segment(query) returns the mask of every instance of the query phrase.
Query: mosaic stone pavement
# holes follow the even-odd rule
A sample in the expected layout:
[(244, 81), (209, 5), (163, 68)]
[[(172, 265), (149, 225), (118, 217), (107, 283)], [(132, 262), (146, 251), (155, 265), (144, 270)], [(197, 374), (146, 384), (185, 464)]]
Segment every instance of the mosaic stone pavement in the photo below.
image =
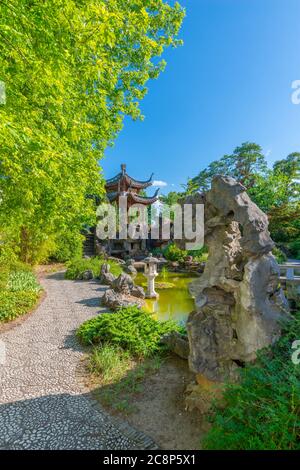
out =
[(6, 360), (0, 367), (0, 449), (101, 449), (106, 450), (152, 448), (151, 440), (123, 423), (110, 416), (93, 400), (80, 377), (80, 371), (83, 353), (75, 337), (75, 330), (82, 322), (100, 312), (99, 299), (106, 288), (93, 281), (68, 281), (63, 279), (63, 272), (47, 276), (41, 281), (47, 295), (36, 311), (18, 325), (0, 334), (0, 339), (6, 350)]

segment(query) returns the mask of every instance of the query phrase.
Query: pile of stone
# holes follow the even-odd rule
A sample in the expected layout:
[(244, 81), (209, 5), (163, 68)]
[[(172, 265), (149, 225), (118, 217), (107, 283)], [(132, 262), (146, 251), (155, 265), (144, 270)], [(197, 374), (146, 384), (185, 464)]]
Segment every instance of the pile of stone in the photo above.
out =
[(102, 298), (102, 305), (103, 305), (113, 310), (117, 310), (123, 307), (134, 306), (142, 307), (144, 303), (145, 293), (143, 288), (136, 285), (130, 275), (125, 273), (120, 274), (118, 277), (110, 273), (110, 264), (104, 263), (101, 268), (101, 273), (100, 282), (105, 285), (108, 285), (110, 288), (106, 290)]

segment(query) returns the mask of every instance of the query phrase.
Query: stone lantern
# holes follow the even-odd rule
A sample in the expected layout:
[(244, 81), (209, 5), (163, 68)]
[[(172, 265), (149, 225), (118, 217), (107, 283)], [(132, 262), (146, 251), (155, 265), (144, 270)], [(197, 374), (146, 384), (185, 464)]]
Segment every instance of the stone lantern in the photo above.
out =
[(147, 287), (146, 298), (153, 298), (155, 299), (159, 297), (159, 295), (155, 290), (155, 278), (156, 278), (158, 274), (157, 269), (158, 259), (154, 257), (153, 258), (151, 252), (148, 257), (144, 259), (145, 267), (144, 274), (147, 279)]

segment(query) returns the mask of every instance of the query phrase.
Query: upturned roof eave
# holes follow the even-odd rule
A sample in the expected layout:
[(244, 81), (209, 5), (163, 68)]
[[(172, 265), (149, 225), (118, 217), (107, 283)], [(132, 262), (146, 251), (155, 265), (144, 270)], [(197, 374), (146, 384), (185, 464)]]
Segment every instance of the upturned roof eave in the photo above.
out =
[(155, 203), (158, 199), (157, 194), (158, 196), (159, 188), (152, 197), (143, 197), (131, 192), (127, 193), (117, 191), (109, 194), (107, 194), (107, 196), (110, 202), (112, 202), (116, 201), (119, 197), (124, 196), (122, 197), (127, 196), (130, 200), (136, 203), (144, 204), (145, 205), (149, 205)]
[(120, 173), (113, 178), (112, 178), (106, 181), (105, 187), (110, 189), (117, 188), (120, 183), (121, 185), (124, 181), (128, 187), (129, 188), (130, 187), (134, 189), (145, 189), (153, 184), (152, 183), (153, 173), (151, 176), (148, 180), (144, 181), (140, 181), (135, 179), (131, 177), (127, 174), (123, 175), (124, 174)]

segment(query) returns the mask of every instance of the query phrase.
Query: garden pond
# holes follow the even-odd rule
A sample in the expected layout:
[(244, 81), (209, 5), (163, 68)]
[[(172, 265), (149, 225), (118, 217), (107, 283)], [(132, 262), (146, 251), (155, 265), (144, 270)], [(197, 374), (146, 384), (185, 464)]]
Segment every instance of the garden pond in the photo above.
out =
[[(151, 313), (153, 313), (155, 318), (162, 321), (171, 319), (179, 323), (185, 323), (189, 313), (194, 309), (194, 301), (189, 292), (188, 285), (195, 280), (197, 276), (189, 273), (180, 273), (169, 272), (165, 273), (160, 273), (155, 280), (155, 289), (159, 295), (159, 299), (145, 299), (145, 309)], [(136, 284), (145, 288), (147, 284), (147, 281), (143, 273), (139, 272), (135, 279)]]

